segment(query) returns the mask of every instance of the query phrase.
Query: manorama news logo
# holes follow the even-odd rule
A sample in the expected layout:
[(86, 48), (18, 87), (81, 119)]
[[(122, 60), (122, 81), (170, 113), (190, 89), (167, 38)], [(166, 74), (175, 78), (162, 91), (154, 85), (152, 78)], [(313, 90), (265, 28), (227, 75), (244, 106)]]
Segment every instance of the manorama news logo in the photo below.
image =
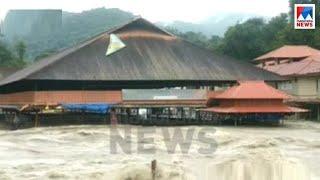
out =
[(294, 11), (294, 28), (297, 29), (315, 29), (315, 4), (295, 4)]

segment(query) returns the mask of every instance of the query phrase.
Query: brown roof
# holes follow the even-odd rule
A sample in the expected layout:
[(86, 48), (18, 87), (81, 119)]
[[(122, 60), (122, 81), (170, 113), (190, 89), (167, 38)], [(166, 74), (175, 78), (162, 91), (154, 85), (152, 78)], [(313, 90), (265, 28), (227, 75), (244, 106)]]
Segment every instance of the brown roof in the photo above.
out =
[(314, 75), (318, 75), (320, 72), (320, 54), (316, 55), (312, 55), (302, 60), (295, 62), (272, 65), (268, 65), (263, 67), (260, 67), (264, 69), (278, 74), (282, 76), (295, 76)]
[(290, 95), (288, 95), (283, 92), (276, 89), (262, 81), (243, 81), (238, 83), (240, 85), (236, 85), (213, 97), (215, 99), (288, 99)]
[(269, 52), (265, 54), (254, 59), (254, 61), (270, 60), (278, 58), (280, 59), (291, 58), (302, 58), (307, 57), (311, 55), (318, 54), (320, 53), (320, 50), (315, 49), (305, 45), (286, 45), (279, 48)]
[[(70, 80), (103, 81), (109, 81), (166, 80), (195, 80), (218, 81), (232, 81), (246, 79), (273, 80), (278, 80), (281, 78), (274, 74), (253, 66), (247, 63), (236, 60), (226, 56), (217, 55), (207, 50), (172, 35), (142, 18), (137, 18), (124, 25), (101, 34), (79, 45), (63, 51), (42, 60), (12, 75), (0, 82), (0, 86), (22, 80)], [(105, 55), (111, 32), (115, 34), (125, 43), (126, 47), (109, 56)]]

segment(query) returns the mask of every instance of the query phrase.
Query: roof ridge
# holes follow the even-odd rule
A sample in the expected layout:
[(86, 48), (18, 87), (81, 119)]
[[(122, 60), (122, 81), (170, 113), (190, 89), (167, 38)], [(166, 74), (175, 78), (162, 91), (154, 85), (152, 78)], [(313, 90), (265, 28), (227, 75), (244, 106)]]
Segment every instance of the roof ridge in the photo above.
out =
[[(272, 55), (272, 54), (277, 52), (278, 51), (280, 52), (284, 50), (282, 49), (289, 48), (291, 50), (293, 50), (293, 48), (300, 48), (300, 49), (305, 51), (306, 56), (301, 56), (303, 59), (303, 57), (307, 57), (313, 54), (317, 51), (320, 52), (320, 50), (317, 49), (305, 44), (303, 45), (290, 45), (286, 44), (278, 48), (272, 50), (253, 59), (252, 61), (255, 62), (262, 60), (265, 60), (269, 58), (277, 58), (273, 56)], [(279, 58), (284, 58), (281, 56), (279, 56)], [(307, 55), (308, 54), (310, 55)]]
[(147, 20), (139, 16), (138, 16), (134, 18), (130, 21), (128, 21), (128, 22), (121, 25), (120, 25), (108, 30), (107, 33), (113, 33), (113, 32), (118, 30), (136, 21), (141, 20), (146, 23), (158, 29), (168, 35), (176, 37), (175, 36), (175, 35), (160, 27), (155, 25), (152, 23), (151, 23)]

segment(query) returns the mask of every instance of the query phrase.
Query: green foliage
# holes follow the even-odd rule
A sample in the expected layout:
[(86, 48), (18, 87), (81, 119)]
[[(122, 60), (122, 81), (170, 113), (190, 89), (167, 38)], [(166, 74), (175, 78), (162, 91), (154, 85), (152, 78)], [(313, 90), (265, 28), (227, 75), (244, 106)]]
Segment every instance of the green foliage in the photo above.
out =
[(23, 60), (16, 57), (15, 54), (10, 51), (7, 45), (2, 42), (0, 42), (0, 67), (22, 67), (26, 64), (25, 63)]
[[(80, 13), (74, 13), (62, 12), (62, 15), (57, 12), (50, 13), (46, 13), (44, 18), (43, 12), (28, 12), (17, 10), (9, 13), (3, 25), (11, 34), (5, 33), (6, 40), (12, 44), (18, 39), (24, 41), (27, 47), (26, 58), (33, 61), (37, 57), (41, 56), (46, 52), (59, 51), (59, 50), (73, 46), (85, 40), (109, 29), (129, 21), (135, 16), (131, 13), (117, 9), (113, 9), (97, 8), (99, 9), (94, 9)], [(23, 34), (21, 34), (22, 29), (27, 29), (23, 27), (30, 27), (30, 24), (32, 24), (31, 28)], [(56, 20), (60, 18), (60, 22), (59, 26)]]
[(259, 18), (254, 18), (249, 20), (242, 24), (238, 24), (228, 29), (223, 40), (221, 50), (222, 48), (222, 53), (241, 59), (245, 59), (255, 57), (259, 55), (264, 51), (266, 44), (263, 38), (265, 23), (263, 19)]
[(219, 37), (220, 36), (213, 35), (208, 41), (208, 48), (217, 52), (221, 52), (222, 51), (221, 47), (222, 47), (223, 38)]
[(223, 38), (216, 36), (207, 37), (201, 33), (190, 32), (182, 33), (174, 28), (167, 28), (167, 30), (191, 42), (214, 51), (217, 53), (225, 54), (243, 60), (250, 60), (270, 50), (285, 44), (276, 40), (278, 38), (282, 37), (283, 35), (282, 31), (288, 26), (288, 16), (285, 14), (281, 14), (279, 16), (272, 18), (268, 23), (262, 18), (253, 18), (248, 20), (243, 23), (237, 23), (236, 25), (229, 27), (225, 33)]
[(288, 26), (288, 16), (285, 14), (281, 14), (273, 18), (269, 22), (265, 22), (263, 18), (252, 18), (241, 24), (238, 24), (229, 28), (225, 34), (225, 36), (220, 47), (222, 53), (232, 56), (239, 59), (246, 60), (251, 60), (257, 57), (266, 52), (281, 46), (288, 43), (287, 41), (279, 40), (284, 34), (283, 32)]
[[(176, 22), (176, 26), (166, 27), (166, 30), (195, 44), (219, 53), (231, 56), (241, 60), (249, 61), (269, 51), (282, 46), (286, 44), (291, 45), (308, 45), (312, 47), (320, 49), (320, 15), (317, 16), (317, 28), (314, 30), (295, 30), (293, 27), (293, 16), (294, 4), (299, 3), (316, 3), (316, 12), (320, 12), (320, 7), (317, 0), (289, 0), (289, 4), (290, 10), (288, 14), (283, 13), (267, 21), (262, 18), (251, 18), (244, 22), (235, 24), (234, 26), (230, 26), (225, 33), (223, 38), (215, 35), (209, 37), (207, 32), (200, 30), (204, 28), (195, 28), (190, 31), (195, 24), (180, 23)], [(0, 65), (5, 65), (16, 66), (24, 64), (23, 59), (33, 59), (37, 60), (48, 56), (61, 49), (72, 46), (110, 28), (114, 27), (130, 20), (133, 16), (133, 14), (116, 9), (110, 9), (100, 8), (75, 14), (71, 13), (63, 12), (62, 17), (62, 24), (61, 29), (53, 31), (48, 34), (33, 33), (20, 38), (27, 44), (18, 43), (14, 46), (17, 56), (9, 50), (11, 49), (3, 45), (0, 46)], [(216, 26), (207, 22), (206, 29), (211, 32)], [(46, 29), (55, 25), (47, 22), (43, 28)], [(16, 19), (9, 19), (7, 23), (16, 22)], [(237, 18), (226, 18), (233, 22)]]
[(212, 35), (216, 35), (222, 37), (224, 33), (229, 27), (237, 23), (238, 22), (242, 22), (252, 16), (252, 14), (242, 13), (230, 13), (226, 14), (221, 14), (210, 17), (202, 21), (195, 23), (186, 22), (182, 21), (173, 21), (167, 25), (173, 27), (183, 33), (185, 33), (189, 31), (196, 32), (200, 32), (207, 36), (207, 37), (211, 37)]
[[(315, 0), (297, 0), (295, 1), (290, 1), (290, 5), (291, 9), (289, 15), (284, 13), (272, 18), (268, 21), (266, 21), (262, 18), (252, 18), (242, 23), (237, 23), (236, 25), (229, 27), (222, 38), (215, 36), (208, 38), (199, 33), (190, 32), (182, 33), (176, 30), (170, 31), (194, 43), (219, 53), (228, 55), (236, 58), (237, 59), (249, 61), (269, 51), (280, 47), (284, 45), (308, 45), (315, 48), (320, 49), (320, 32), (319, 23), (315, 30), (295, 30), (291, 20), (293, 18), (292, 14), (293, 10), (293, 4), (312, 1)], [(317, 16), (318, 20), (319, 16)]]
[(197, 33), (189, 31), (190, 32), (188, 32), (181, 34), (181, 37), (200, 46), (205, 47), (209, 46), (208, 45), (208, 40), (206, 36), (202, 33), (201, 32), (197, 32)]
[(186, 40), (201, 47), (202, 47), (213, 50), (217, 50), (222, 41), (222, 38), (216, 35), (211, 36), (211, 38), (209, 38), (202, 33), (200, 32), (195, 32), (189, 31), (184, 33), (180, 31), (173, 27), (172, 27), (169, 26), (164, 28), (169, 32)]
[(26, 46), (23, 41), (18, 41), (15, 46), (15, 49), (17, 53), (18, 57), (19, 60), (22, 61), (24, 60), (24, 58), (26, 51)]

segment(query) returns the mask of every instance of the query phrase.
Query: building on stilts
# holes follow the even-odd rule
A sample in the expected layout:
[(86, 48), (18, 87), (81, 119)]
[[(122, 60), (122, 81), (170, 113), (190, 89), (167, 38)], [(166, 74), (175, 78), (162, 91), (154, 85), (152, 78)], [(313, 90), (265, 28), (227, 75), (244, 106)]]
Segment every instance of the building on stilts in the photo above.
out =
[[(34, 124), (38, 125), (46, 119), (52, 123), (57, 123), (59, 119), (76, 119), (84, 122), (89, 119), (93, 119), (92, 122), (102, 118), (105, 122), (110, 122), (110, 114), (112, 111), (112, 117), (118, 117), (119, 122), (138, 119), (151, 119), (161, 124), (166, 121), (182, 120), (196, 125), (201, 118), (199, 109), (208, 108), (208, 95), (214, 93), (218, 90), (225, 89), (235, 84), (240, 80), (258, 80), (273, 84), (284, 79), (278, 75), (244, 62), (229, 57), (216, 54), (174, 35), (144, 19), (139, 17), (124, 24), (102, 33), (86, 41), (45, 58), (0, 80), (0, 105), (8, 107), (15, 106), (21, 114), (26, 114), (37, 120)], [(5, 112), (10, 112), (6, 107)], [(162, 122), (156, 121), (161, 118)]]

